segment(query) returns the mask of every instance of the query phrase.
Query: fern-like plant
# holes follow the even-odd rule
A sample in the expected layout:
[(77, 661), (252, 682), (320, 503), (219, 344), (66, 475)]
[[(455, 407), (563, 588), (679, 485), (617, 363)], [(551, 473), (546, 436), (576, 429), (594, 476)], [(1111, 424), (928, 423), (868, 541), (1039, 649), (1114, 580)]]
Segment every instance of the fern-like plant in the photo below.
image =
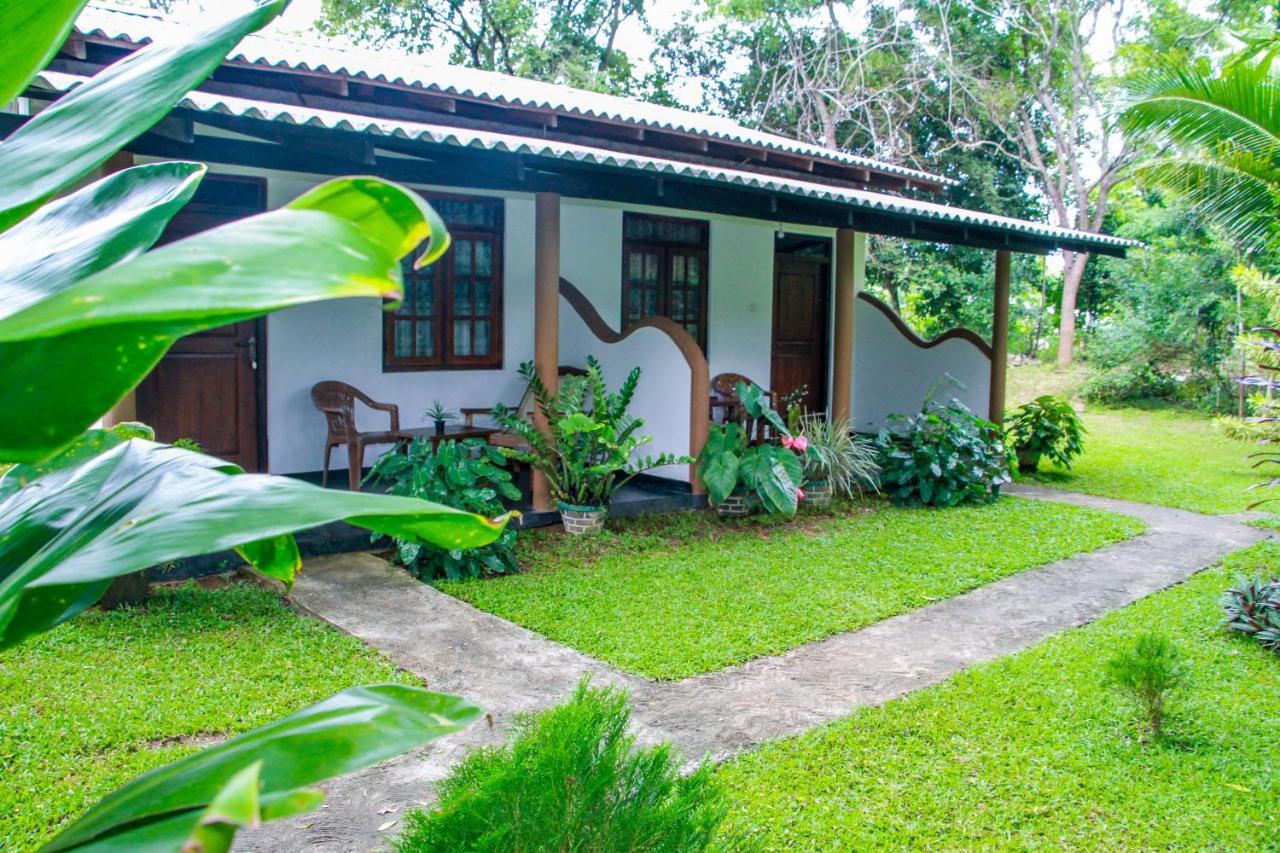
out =
[(530, 361), (520, 365), (519, 372), (531, 388), (537, 408), (550, 428), (550, 437), (513, 410), (500, 405), (493, 410), (494, 421), (523, 440), (527, 448), (503, 448), (503, 453), (534, 468), (545, 476), (554, 497), (564, 505), (597, 509), (606, 506), (615, 492), (638, 474), (662, 466), (692, 463), (692, 458), (666, 453), (655, 456), (635, 457), (636, 452), (653, 438), (639, 433), (645, 422), (628, 414), (641, 373), (636, 366), (616, 393), (609, 392), (598, 360), (588, 356), (585, 376), (564, 376), (558, 394), (551, 395)]
[(1165, 711), (1169, 694), (1185, 683), (1189, 671), (1177, 647), (1165, 635), (1149, 632), (1139, 636), (1133, 646), (1121, 650), (1107, 664), (1108, 681), (1130, 694), (1142, 711), (1146, 727), (1154, 740), (1162, 736)]

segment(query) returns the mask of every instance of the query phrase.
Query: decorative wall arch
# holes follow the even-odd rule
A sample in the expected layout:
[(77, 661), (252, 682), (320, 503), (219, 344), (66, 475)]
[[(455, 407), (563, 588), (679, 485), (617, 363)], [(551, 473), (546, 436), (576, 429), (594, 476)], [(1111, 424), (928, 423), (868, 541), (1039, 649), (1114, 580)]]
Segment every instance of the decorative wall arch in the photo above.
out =
[[(709, 426), (708, 402), (710, 398), (709, 383), (709, 366), (705, 355), (694, 337), (681, 325), (665, 317), (652, 317), (644, 319), (626, 331), (620, 332), (611, 327), (601, 316), (589, 299), (572, 283), (561, 276), (559, 285), (560, 295), (575, 311), (592, 334), (604, 344), (616, 344), (622, 342), (641, 329), (651, 328), (664, 333), (675, 345), (690, 369), (690, 398), (689, 455), (696, 457), (706, 442)], [(694, 495), (704, 494), (704, 489), (696, 473), (695, 466), (691, 464), (689, 468), (690, 481)]]

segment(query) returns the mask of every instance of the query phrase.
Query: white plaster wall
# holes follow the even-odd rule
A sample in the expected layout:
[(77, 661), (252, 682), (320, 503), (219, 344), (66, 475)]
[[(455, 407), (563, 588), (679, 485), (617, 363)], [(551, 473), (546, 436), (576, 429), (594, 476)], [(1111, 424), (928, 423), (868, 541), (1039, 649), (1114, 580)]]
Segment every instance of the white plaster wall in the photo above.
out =
[(906, 338), (878, 309), (859, 298), (855, 300), (854, 366), (852, 373), (852, 418), (854, 430), (875, 431), (883, 427), (891, 413), (911, 414), (919, 411), (926, 396), (936, 383), (949, 375), (964, 385), (949, 384), (938, 399), (943, 402), (956, 398), (976, 414), (986, 418), (990, 384), (990, 359), (969, 341), (953, 338), (929, 349), (923, 349)]
[(774, 260), (774, 224), (738, 219), (712, 219), (710, 234), (708, 359), (711, 377), (727, 372), (743, 374), (767, 389), (771, 383), (773, 274)]

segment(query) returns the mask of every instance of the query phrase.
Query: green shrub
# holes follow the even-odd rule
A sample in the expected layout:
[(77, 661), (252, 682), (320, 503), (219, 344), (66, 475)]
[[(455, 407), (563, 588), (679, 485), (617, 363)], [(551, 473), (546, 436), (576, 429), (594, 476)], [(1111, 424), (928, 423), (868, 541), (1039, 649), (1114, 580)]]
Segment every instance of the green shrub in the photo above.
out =
[(998, 497), (1000, 487), (1010, 481), (1007, 453), (999, 429), (994, 423), (975, 416), (957, 401), (945, 406), (929, 401), (918, 415), (912, 416), (897, 414), (890, 416), (890, 426), (879, 433), (876, 443), (881, 453), (881, 486), (895, 504), (909, 506), (927, 505), (952, 506), (965, 502), (986, 502)]
[(614, 493), (638, 474), (659, 467), (692, 462), (692, 458), (665, 453), (655, 457), (636, 455), (639, 449), (653, 440), (651, 436), (638, 434), (645, 422), (628, 413), (642, 371), (634, 367), (616, 394), (608, 391), (599, 361), (588, 355), (585, 376), (563, 376), (557, 394), (552, 394), (539, 377), (532, 362), (523, 362), (518, 369), (551, 433), (551, 440), (531, 422), (523, 419), (518, 412), (499, 405), (493, 410), (494, 421), (520, 438), (528, 449), (503, 448), (505, 455), (527, 464), (544, 475), (554, 496), (559, 503), (582, 507), (607, 507)]
[(1039, 460), (1044, 457), (1060, 467), (1069, 468), (1073, 459), (1083, 451), (1081, 439), (1086, 429), (1068, 401), (1049, 395), (1043, 395), (1015, 410), (1007, 419), (1006, 441), (1017, 454), (1019, 470), (1032, 471), (1038, 467)]
[(1256, 578), (1242, 580), (1224, 593), (1221, 603), (1226, 614), (1226, 627), (1253, 637), (1268, 649), (1280, 651), (1280, 578), (1269, 579)]
[(1139, 401), (1156, 401), (1175, 402), (1177, 398), (1177, 380), (1148, 364), (1140, 364), (1136, 366), (1124, 365), (1106, 370), (1091, 377), (1081, 388), (1081, 395), (1086, 401), (1106, 405), (1117, 405)]
[(627, 730), (630, 717), (625, 693), (614, 688), (592, 688), (584, 678), (568, 702), (535, 715), (520, 716), (507, 746), (476, 749), (442, 782), (434, 811), (415, 810), (406, 814), (405, 829), (395, 848), (402, 853), (439, 851), (701, 851), (722, 848), (717, 833), (727, 811), (722, 790), (712, 777), (712, 766), (706, 762), (689, 775), (680, 775), (680, 761), (667, 744), (638, 750)]
[(1272, 442), (1280, 442), (1280, 424), (1254, 421), (1233, 416), (1221, 416), (1213, 419), (1213, 426), (1219, 433), (1228, 438), (1237, 441), (1255, 443)]
[(1108, 681), (1130, 694), (1141, 709), (1146, 727), (1154, 740), (1162, 735), (1165, 706), (1169, 693), (1184, 683), (1187, 675), (1187, 668), (1179, 651), (1166, 636), (1149, 631), (1139, 636), (1133, 647), (1121, 650), (1107, 664)]
[[(419, 498), (493, 518), (506, 512), (500, 498), (517, 501), (521, 496), (505, 466), (505, 457), (494, 447), (478, 439), (442, 441), (436, 448), (428, 438), (419, 438), (403, 450), (393, 449), (379, 458), (367, 478), (369, 483), (385, 485), (389, 494)], [(518, 569), (515, 553), (516, 531), (509, 526), (494, 543), (480, 548), (452, 550), (395, 539), (397, 559), (422, 581), (445, 577), (450, 579), (508, 572)], [(378, 541), (382, 536), (375, 534), (372, 541)]]
[[(805, 475), (802, 458), (809, 457), (807, 439), (799, 445), (781, 415), (771, 407), (763, 388), (739, 381), (736, 386), (736, 393), (745, 415), (745, 425), (733, 421), (710, 425), (707, 439), (697, 458), (697, 474), (706, 487), (710, 505), (717, 508), (733, 495), (753, 494), (767, 512), (791, 516), (795, 514)], [(772, 435), (767, 441), (759, 441), (754, 439), (765, 427)]]

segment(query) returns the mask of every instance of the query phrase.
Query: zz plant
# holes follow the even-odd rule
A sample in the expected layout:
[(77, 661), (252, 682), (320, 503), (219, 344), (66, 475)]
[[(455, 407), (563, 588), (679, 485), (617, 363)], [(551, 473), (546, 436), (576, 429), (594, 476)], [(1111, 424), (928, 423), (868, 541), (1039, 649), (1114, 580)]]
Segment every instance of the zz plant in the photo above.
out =
[[(170, 219), (192, 196), (206, 169), (199, 163), (156, 163), (130, 168), (93, 180), (97, 167), (170, 112), (183, 96), (207, 77), (244, 36), (266, 25), (284, 9), (286, 0), (271, 0), (176, 42), (150, 44), (107, 68), (25, 122), (0, 144), (0, 381), (0, 459), (12, 464), (0, 479), (0, 648), (9, 647), (76, 615), (97, 601), (114, 578), (187, 556), (234, 548), (257, 569), (289, 585), (302, 562), (291, 532), (340, 519), (408, 541), (455, 549), (488, 545), (502, 533), (505, 523), (414, 498), (323, 490), (293, 479), (249, 474), (212, 456), (151, 441), (142, 430), (90, 428), (150, 371), (179, 337), (290, 306), (337, 297), (362, 296), (394, 303), (402, 297), (400, 260), (427, 243), (416, 263), (430, 264), (448, 247), (448, 235), (435, 212), (414, 192), (377, 178), (342, 178), (319, 185), (287, 206), (151, 250)], [(312, 785), (410, 750), (475, 721), (481, 710), (457, 697), (398, 684), (348, 689), (302, 711), (147, 773), (89, 809), (48, 844), (45, 850), (229, 850), (237, 829), (315, 809), (324, 796)], [(0, 6), (0, 104), (21, 94), (67, 36), (86, 0)]]
[(944, 406), (929, 398), (919, 414), (911, 416), (898, 414), (890, 416), (890, 426), (879, 433), (876, 442), (881, 452), (881, 487), (895, 504), (909, 506), (952, 506), (967, 502), (987, 502), (997, 498), (1001, 486), (1010, 481), (1007, 453), (998, 427), (990, 421), (977, 417), (956, 400)]
[(1027, 472), (1036, 470), (1042, 457), (1059, 467), (1069, 469), (1074, 459), (1083, 452), (1082, 438), (1086, 431), (1083, 424), (1068, 401), (1051, 395), (1043, 395), (1008, 414), (1005, 435), (1007, 444), (1015, 451), (1019, 471)]
[(501, 448), (508, 457), (532, 466), (546, 477), (553, 495), (562, 505), (594, 509), (605, 508), (615, 492), (641, 472), (668, 465), (687, 464), (692, 459), (667, 453), (654, 457), (635, 457), (636, 452), (653, 438), (639, 433), (645, 422), (628, 414), (641, 373), (639, 367), (633, 369), (617, 392), (608, 392), (599, 361), (588, 355), (585, 376), (565, 376), (557, 394), (551, 394), (529, 361), (518, 368), (533, 394), (536, 406), (550, 429), (550, 438), (533, 424), (520, 418), (516, 411), (499, 405), (492, 414), (497, 423), (519, 437), (527, 448)]
[[(436, 448), (428, 438), (418, 438), (404, 450), (392, 449), (379, 458), (367, 478), (368, 482), (385, 486), (388, 494), (419, 498), (488, 517), (500, 516), (505, 510), (501, 499), (516, 501), (522, 496), (506, 466), (506, 459), (498, 449), (479, 439), (441, 441)], [(470, 549), (444, 548), (410, 539), (395, 539), (397, 557), (415, 576), (427, 581), (439, 578), (455, 579), (515, 571), (517, 567), (515, 552), (516, 531), (509, 526), (492, 544)], [(374, 534), (376, 542), (382, 534)]]

